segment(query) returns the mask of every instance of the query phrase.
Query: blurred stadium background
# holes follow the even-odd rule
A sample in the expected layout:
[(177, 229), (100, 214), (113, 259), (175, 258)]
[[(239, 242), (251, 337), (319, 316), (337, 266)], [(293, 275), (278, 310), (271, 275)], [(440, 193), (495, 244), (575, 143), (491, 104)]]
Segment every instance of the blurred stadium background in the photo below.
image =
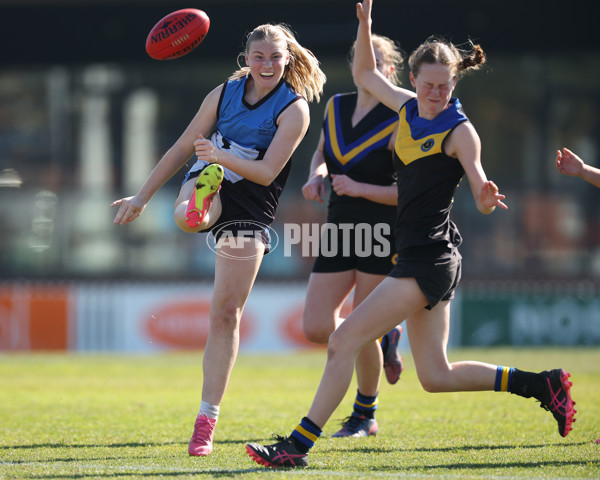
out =
[[(202, 237), (179, 233), (172, 220), (172, 207), (184, 170), (162, 189), (139, 220), (126, 227), (114, 227), (111, 200), (135, 193), (162, 153), (174, 142), (197, 110), (204, 96), (233, 71), (246, 34), (258, 24), (275, 21), (290, 24), (302, 44), (317, 54), (328, 77), (324, 99), (312, 107), (311, 129), (293, 158), (292, 174), (281, 200), (275, 231), (283, 231), (283, 223), (324, 222), (325, 208), (304, 201), (300, 191), (316, 144), (326, 99), (333, 93), (354, 90), (345, 56), (357, 30), (353, 0), (205, 0), (196, 3), (152, 0), (0, 0), (2, 58), (0, 79), (0, 350), (49, 349), (139, 351), (202, 347), (205, 337), (214, 255)], [(459, 190), (452, 215), (463, 235), (464, 275), (454, 309), (453, 345), (600, 345), (600, 191), (580, 180), (559, 176), (553, 164), (556, 148), (567, 146), (598, 167), (600, 146), (600, 41), (590, 1), (462, 1), (376, 0), (373, 30), (397, 40), (407, 53), (434, 32), (461, 44), (471, 39), (486, 49), (489, 65), (485, 72), (462, 79), (456, 91), (482, 139), (484, 169), (506, 195), (509, 209), (486, 217), (477, 212), (466, 183)], [(313, 259), (285, 255), (279, 248), (265, 258), (247, 309), (241, 347), (251, 351), (306, 347), (299, 327), (304, 291)], [(168, 12), (189, 7), (204, 9), (211, 19), (211, 28), (203, 44), (183, 59), (160, 63), (145, 55), (144, 42), (149, 29)]]

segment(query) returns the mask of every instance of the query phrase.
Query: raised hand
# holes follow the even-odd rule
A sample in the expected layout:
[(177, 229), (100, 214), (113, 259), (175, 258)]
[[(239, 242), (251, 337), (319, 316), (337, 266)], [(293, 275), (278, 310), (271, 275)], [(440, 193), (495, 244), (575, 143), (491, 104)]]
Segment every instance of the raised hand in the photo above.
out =
[(561, 150), (557, 150), (556, 163), (557, 168), (560, 173), (569, 176), (581, 176), (583, 172), (584, 168), (584, 163), (581, 158), (567, 148), (563, 148), (562, 153)]
[(363, 22), (371, 22), (372, 0), (365, 0), (361, 3), (357, 3), (356, 7), (357, 9), (357, 17), (359, 21)]

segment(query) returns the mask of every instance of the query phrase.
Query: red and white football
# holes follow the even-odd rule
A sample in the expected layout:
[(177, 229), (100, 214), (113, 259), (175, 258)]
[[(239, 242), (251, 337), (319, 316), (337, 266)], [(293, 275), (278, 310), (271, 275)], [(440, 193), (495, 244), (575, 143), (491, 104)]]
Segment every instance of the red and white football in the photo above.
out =
[(169, 14), (163, 18), (155, 25), (147, 36), (145, 48), (149, 56), (157, 60), (168, 60), (178, 58), (190, 52), (202, 42), (208, 32), (210, 25), (210, 20), (204, 11), (196, 9), (188, 8), (175, 11)]

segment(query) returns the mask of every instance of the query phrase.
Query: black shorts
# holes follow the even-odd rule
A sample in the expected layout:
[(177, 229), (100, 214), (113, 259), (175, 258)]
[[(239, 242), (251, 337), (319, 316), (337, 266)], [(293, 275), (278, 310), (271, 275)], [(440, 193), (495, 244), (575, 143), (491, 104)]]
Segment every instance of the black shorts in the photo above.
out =
[(322, 236), (319, 247), (319, 254), (315, 261), (313, 268), (313, 273), (328, 273), (355, 270), (371, 274), (386, 275), (391, 271), (395, 257), (395, 242), (393, 234), (393, 226), (396, 213), (396, 207), (376, 203), (360, 198), (343, 198), (329, 204), (326, 225), (322, 225), (322, 233), (326, 233), (326, 237)]
[[(261, 240), (265, 247), (265, 254), (269, 253), (271, 249), (271, 244), (270, 225), (265, 224), (255, 219), (251, 213), (240, 207), (240, 201), (232, 201), (236, 195), (235, 188), (235, 184), (226, 179), (223, 179), (219, 193), (222, 209), (219, 219), (209, 228), (197, 233), (210, 233), (214, 236), (215, 244), (221, 238), (225, 236), (230, 237), (253, 237)], [(203, 168), (197, 171), (188, 172), (183, 182), (184, 183), (199, 176)]]
[(461, 268), (462, 258), (458, 250), (454, 249), (442, 257), (429, 259), (425, 258), (414, 258), (404, 257), (398, 258), (389, 276), (396, 278), (415, 278), (421, 290), (429, 302), (429, 304), (426, 308), (430, 310), (436, 306), (440, 301), (446, 301), (454, 298), (454, 292), (461, 278)]
[(379, 230), (373, 235), (374, 229), (383, 228), (384, 224), (375, 225), (364, 223), (355, 225), (345, 224), (349, 227), (346, 231), (333, 224), (326, 224), (331, 227), (326, 229), (319, 246), (319, 255), (315, 261), (312, 272), (317, 273), (328, 273), (355, 270), (370, 274), (387, 275), (392, 268), (395, 257), (391, 232), (391, 227), (386, 231)]

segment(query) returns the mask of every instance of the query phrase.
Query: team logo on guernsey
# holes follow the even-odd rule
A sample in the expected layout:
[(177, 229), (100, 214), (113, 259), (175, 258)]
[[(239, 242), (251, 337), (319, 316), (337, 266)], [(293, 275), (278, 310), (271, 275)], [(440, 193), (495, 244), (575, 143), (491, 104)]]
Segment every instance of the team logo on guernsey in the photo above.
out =
[(276, 130), (275, 123), (274, 119), (271, 117), (264, 119), (258, 128), (258, 133), (261, 135), (271, 136), (273, 135), (275, 130)]
[(421, 150), (424, 152), (426, 152), (432, 149), (435, 143), (433, 139), (430, 139), (421, 145)]

